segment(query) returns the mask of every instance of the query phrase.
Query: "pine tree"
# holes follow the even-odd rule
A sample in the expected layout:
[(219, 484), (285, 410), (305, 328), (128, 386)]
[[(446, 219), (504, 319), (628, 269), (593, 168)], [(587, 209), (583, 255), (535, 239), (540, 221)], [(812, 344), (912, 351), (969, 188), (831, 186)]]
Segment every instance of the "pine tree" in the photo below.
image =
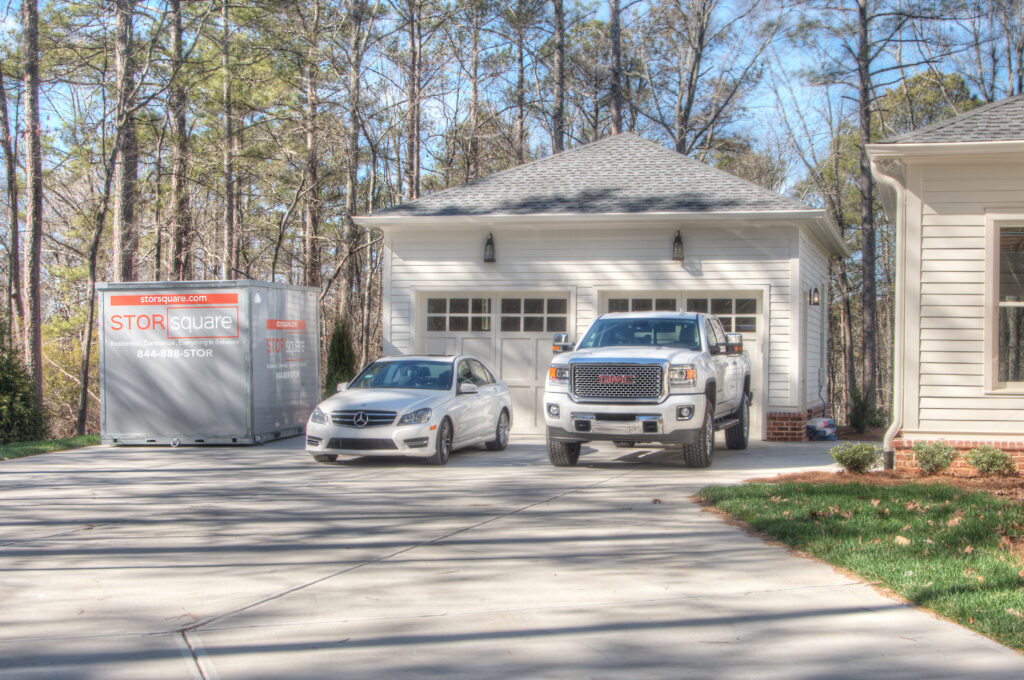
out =
[(356, 373), (356, 358), (347, 324), (339, 323), (334, 328), (330, 338), (327, 355), (327, 367), (324, 388), (324, 395), (328, 396), (336, 391), (337, 384), (350, 381)]

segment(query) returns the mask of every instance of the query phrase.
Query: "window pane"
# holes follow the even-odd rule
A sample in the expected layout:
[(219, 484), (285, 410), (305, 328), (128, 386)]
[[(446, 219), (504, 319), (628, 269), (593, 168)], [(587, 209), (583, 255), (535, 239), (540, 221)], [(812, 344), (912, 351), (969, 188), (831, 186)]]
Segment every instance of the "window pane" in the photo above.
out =
[(676, 299), (672, 298), (660, 298), (655, 301), (655, 310), (660, 311), (675, 311), (677, 307)]
[(468, 317), (449, 317), (449, 331), (461, 332), (469, 330), (469, 321)]
[(727, 332), (732, 332), (733, 322), (732, 318), (725, 317), (718, 319), (721, 321), (723, 329)]
[(609, 299), (608, 304), (608, 312), (624, 312), (628, 311), (628, 299)]
[(735, 299), (735, 314), (756, 314), (756, 299)]
[(473, 331), (490, 331), (491, 327), (491, 318), (487, 316), (481, 317), (471, 317), (471, 327)]
[(454, 298), (449, 300), (449, 313), (454, 314), (469, 314), (469, 300), (464, 298)]
[(711, 299), (711, 313), (715, 315), (731, 314), (733, 309), (733, 303), (732, 299)]
[(520, 317), (513, 316), (511, 317), (502, 317), (501, 322), (501, 331), (506, 332), (517, 332), (521, 330), (521, 325)]
[(474, 298), (472, 301), (472, 313), (477, 314), (489, 314), (491, 311), (491, 300), (487, 298), (482, 299), (478, 298)]
[(431, 316), (427, 318), (427, 331), (440, 331), (442, 332), (446, 330), (446, 318), (442, 316)]
[[(756, 332), (756, 317), (745, 317), (737, 316), (735, 319), (735, 328), (736, 332), (747, 333), (751, 333)], [(723, 319), (723, 325), (728, 319)]]
[(536, 316), (527, 316), (523, 318), (523, 330), (527, 332), (544, 332), (544, 317)]
[(517, 298), (510, 299), (508, 298), (503, 298), (501, 304), (501, 314), (517, 314), (521, 313), (521, 300)]
[(427, 310), (428, 314), (445, 314), (447, 311), (447, 299), (443, 298), (434, 298), (432, 299), (428, 299), (427, 304)]
[(1024, 301), (1024, 227), (1000, 228), (999, 296), (999, 301), (1003, 302), (1012, 301)]
[(567, 300), (562, 298), (556, 299), (547, 299), (547, 314), (567, 314)]
[(566, 332), (566, 317), (562, 316), (553, 316), (547, 318), (547, 332)]
[(640, 299), (631, 299), (631, 311), (640, 312), (651, 311), (653, 308), (653, 303), (651, 299), (647, 298)]
[(1003, 382), (1017, 382), (1024, 381), (1024, 307), (999, 307), (998, 312), (998, 381)]
[(544, 314), (544, 299), (524, 299), (524, 313), (529, 314)]
[(708, 301), (705, 299), (687, 299), (687, 311), (694, 313), (707, 313), (708, 309)]

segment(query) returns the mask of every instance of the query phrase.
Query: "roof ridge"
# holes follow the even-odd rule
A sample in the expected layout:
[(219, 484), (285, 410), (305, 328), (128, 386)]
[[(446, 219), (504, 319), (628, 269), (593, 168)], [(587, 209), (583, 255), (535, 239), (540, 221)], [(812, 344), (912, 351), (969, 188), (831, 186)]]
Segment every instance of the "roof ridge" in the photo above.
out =
[(903, 143), (903, 140), (926, 133), (941, 130), (951, 125), (957, 124), (980, 115), (1024, 99), (1024, 93), (1010, 96), (955, 115), (950, 117), (880, 141), (883, 144), (896, 144)]

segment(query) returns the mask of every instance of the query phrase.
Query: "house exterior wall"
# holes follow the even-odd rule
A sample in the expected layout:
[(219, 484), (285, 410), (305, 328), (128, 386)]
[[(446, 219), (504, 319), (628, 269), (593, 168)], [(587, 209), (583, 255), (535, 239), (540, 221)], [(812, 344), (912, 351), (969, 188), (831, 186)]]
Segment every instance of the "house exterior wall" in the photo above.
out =
[(996, 367), (992, 350), (986, 347), (986, 332), (995, 322), (994, 278), (996, 274), (992, 245), (994, 216), (1017, 215), (1024, 221), (1024, 157), (1004, 157), (915, 160), (907, 161), (905, 203), (906, 272), (904, 365), (903, 426), (896, 447), (896, 466), (913, 466), (911, 447), (915, 441), (945, 440), (967, 449), (985, 443), (1015, 452), (1020, 467), (1020, 448), (1009, 444), (1024, 442), (1024, 389), (993, 386), (992, 374)]
[[(569, 327), (571, 339), (578, 339), (600, 310), (601, 297), (611, 291), (759, 291), (762, 300), (761, 331), (767, 413), (795, 414), (806, 419), (807, 400), (801, 386), (807, 384), (800, 359), (800, 325), (793, 320), (794, 302), (799, 312), (806, 306), (806, 294), (794, 289), (796, 281), (803, 286), (796, 264), (801, 257), (815, 260), (809, 269), (811, 278), (820, 274), (825, 255), (817, 241), (800, 237), (797, 226), (755, 225), (739, 227), (687, 225), (683, 230), (685, 262), (671, 260), (671, 246), (677, 227), (638, 224), (630, 227), (603, 228), (566, 226), (538, 228), (525, 223), (511, 228), (457, 227), (450, 230), (389, 229), (385, 235), (384, 353), (406, 354), (424, 351), (424, 334), (416, 307), (417, 295), (427, 291), (565, 291), (570, 294)], [(497, 255), (495, 263), (482, 263), (482, 251), (488, 232), (493, 233)], [(815, 362), (821, 345), (815, 340)], [(772, 428), (768, 422), (762, 435)]]

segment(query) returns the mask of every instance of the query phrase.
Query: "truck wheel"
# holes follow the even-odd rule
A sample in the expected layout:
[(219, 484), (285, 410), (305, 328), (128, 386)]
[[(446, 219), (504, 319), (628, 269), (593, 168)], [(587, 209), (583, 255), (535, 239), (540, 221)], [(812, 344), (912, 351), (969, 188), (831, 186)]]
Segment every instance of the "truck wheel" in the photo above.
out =
[(428, 465), (446, 465), (449, 459), (452, 447), (453, 433), (451, 422), (447, 419), (443, 419), (439, 426), (434, 454), (425, 460)]
[(488, 451), (501, 451), (506, 449), (509, 439), (509, 416), (507, 411), (502, 409), (496, 424), (495, 433), (495, 438), (485, 443), (486, 447)]
[(313, 457), (316, 462), (323, 463), (327, 463), (334, 462), (338, 459), (336, 454), (314, 454)]
[(683, 457), (688, 467), (710, 467), (714, 448), (714, 423), (713, 406), (710, 400), (706, 400), (704, 421), (699, 432), (698, 441), (692, 444), (683, 445)]
[(613, 443), (616, 448), (635, 448), (635, 442), (629, 441), (614, 441)]
[(580, 442), (572, 442), (553, 440), (549, 435), (547, 439), (547, 451), (550, 462), (555, 466), (563, 467), (568, 466), (575, 466), (578, 462), (581, 446)]
[(741, 401), (741, 405), (737, 412), (739, 422), (725, 429), (725, 436), (727, 447), (732, 450), (741, 450), (747, 448), (749, 437), (749, 400), (745, 394)]

